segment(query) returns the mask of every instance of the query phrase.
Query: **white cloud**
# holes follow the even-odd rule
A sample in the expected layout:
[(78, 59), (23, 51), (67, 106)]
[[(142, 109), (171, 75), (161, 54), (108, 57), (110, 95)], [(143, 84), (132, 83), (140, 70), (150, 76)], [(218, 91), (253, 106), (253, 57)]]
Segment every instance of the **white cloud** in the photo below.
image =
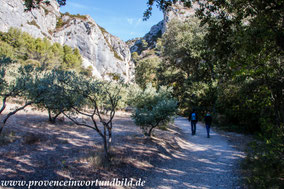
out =
[(127, 18), (127, 22), (131, 25), (133, 24), (134, 20), (133, 18)]
[(139, 26), (141, 24), (142, 20), (141, 18), (127, 18), (127, 21), (129, 25), (133, 25), (135, 28)]
[(143, 19), (139, 18), (136, 23), (135, 26), (135, 27), (139, 26), (142, 21), (142, 20)]

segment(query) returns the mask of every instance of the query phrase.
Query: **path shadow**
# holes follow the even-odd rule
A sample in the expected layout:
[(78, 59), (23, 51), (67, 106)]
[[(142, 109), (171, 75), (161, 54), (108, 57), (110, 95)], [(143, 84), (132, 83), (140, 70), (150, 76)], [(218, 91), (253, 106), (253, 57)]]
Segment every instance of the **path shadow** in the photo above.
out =
[[(181, 150), (174, 153), (166, 153), (169, 158), (167, 159), (162, 159), (160, 165), (152, 171), (151, 177), (155, 177), (147, 186), (146, 188), (218, 188), (237, 188), (239, 184), (238, 179), (238, 174), (234, 171), (240, 159), (244, 157), (242, 152), (240, 152), (233, 148), (225, 139), (214, 132), (211, 133), (211, 138), (206, 138), (206, 133), (205, 128), (200, 125), (197, 126), (197, 134), (193, 136), (191, 135), (190, 124), (186, 119), (178, 118), (175, 123), (183, 130), (183, 137), (176, 137), (175, 141), (181, 148)], [(158, 147), (159, 151), (163, 151), (164, 147)]]
[[(82, 157), (88, 156), (91, 152), (95, 152), (99, 150), (101, 146), (101, 138), (91, 129), (79, 127), (74, 125), (69, 122), (52, 125), (47, 122), (47, 116), (42, 116), (30, 114), (26, 115), (16, 115), (9, 122), (6, 129), (6, 132), (14, 131), (19, 138), (12, 143), (4, 146), (0, 146), (0, 180), (68, 180), (71, 178), (77, 180), (84, 180), (122, 178), (132, 178), (146, 180), (146, 187), (140, 188), (228, 188), (228, 186), (234, 186), (235, 180), (232, 170), (235, 165), (234, 161), (239, 159), (239, 153), (235, 150), (216, 134), (212, 133), (212, 139), (207, 139), (198, 126), (197, 136), (190, 136), (188, 122), (182, 121), (178, 123), (183, 133), (176, 132), (175, 134), (171, 134), (172, 138), (168, 138), (160, 132), (157, 134), (160, 139), (149, 139), (144, 137), (136, 126), (129, 120), (129, 127), (125, 127), (125, 118), (121, 117), (116, 118), (114, 122), (114, 155), (116, 164), (111, 169), (95, 168), (90, 169), (86, 162), (78, 161)], [(40, 139), (27, 145), (25, 138), (31, 134)]]
[(22, 114), (18, 114), (8, 121), (3, 134), (8, 135), (12, 133), (15, 140), (9, 144), (0, 146), (0, 151), (1, 155), (0, 160), (0, 180), (67, 180), (75, 174), (68, 171), (68, 167), (81, 167), (83, 163), (74, 161), (80, 157), (86, 155), (91, 151), (96, 150), (100, 148), (101, 141), (100, 137), (96, 135), (95, 131), (91, 131), (87, 129), (79, 127), (70, 123), (71, 122), (51, 124), (48, 121), (47, 116), (43, 116), (31, 114), (24, 115)]

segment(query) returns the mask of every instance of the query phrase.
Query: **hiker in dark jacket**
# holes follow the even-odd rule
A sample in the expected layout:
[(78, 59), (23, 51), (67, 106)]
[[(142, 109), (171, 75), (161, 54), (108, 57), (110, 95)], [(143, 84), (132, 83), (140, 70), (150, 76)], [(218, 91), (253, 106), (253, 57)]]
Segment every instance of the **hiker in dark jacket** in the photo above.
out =
[(198, 116), (196, 112), (195, 111), (194, 109), (190, 115), (189, 119), (191, 122), (191, 127), (192, 135), (195, 135), (196, 133), (196, 125), (198, 121)]
[(212, 117), (210, 113), (211, 112), (208, 112), (205, 117), (205, 122), (207, 133), (207, 138), (210, 138), (210, 134), (208, 133), (210, 133), (210, 129), (212, 122)]

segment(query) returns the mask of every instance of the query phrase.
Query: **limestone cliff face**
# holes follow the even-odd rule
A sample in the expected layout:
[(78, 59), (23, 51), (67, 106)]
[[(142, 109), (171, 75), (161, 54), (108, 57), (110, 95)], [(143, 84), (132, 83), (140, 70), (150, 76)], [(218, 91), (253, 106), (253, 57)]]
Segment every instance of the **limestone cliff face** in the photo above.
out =
[[(151, 27), (150, 31), (142, 38), (139, 39), (134, 42), (132, 40), (132, 45), (130, 48), (131, 53), (136, 52), (139, 54), (141, 54), (143, 50), (148, 49), (150, 49), (155, 48), (156, 44), (158, 38), (162, 37), (163, 30), (164, 26), (164, 21), (160, 21), (159, 23)], [(144, 39), (147, 43), (148, 44), (147, 47), (143, 47), (143, 41)]]
[(60, 15), (58, 3), (54, 1), (50, 1), (50, 6), (45, 6), (39, 9), (34, 10), (30, 12), (25, 12), (25, 8), (23, 4), (25, 2), (22, 0), (0, 0), (1, 7), (0, 8), (0, 31), (7, 32), (10, 27), (20, 28), (21, 30), (29, 33), (34, 37), (39, 37), (41, 38), (46, 37), (51, 38), (49, 31), (55, 29), (57, 21), (57, 19)]
[[(158, 37), (159, 39), (166, 30), (168, 24), (171, 20), (176, 19), (181, 21), (185, 21), (185, 20), (190, 18), (191, 17), (195, 14), (195, 9), (197, 8), (197, 4), (193, 4), (193, 8), (188, 8), (184, 7), (182, 2), (178, 1), (175, 4), (167, 8), (167, 9), (164, 13), (164, 19), (157, 24), (153, 26), (150, 30), (144, 37), (131, 42), (132, 45), (130, 47), (131, 53), (136, 52), (140, 55), (144, 50), (151, 49), (155, 48)], [(148, 47), (147, 48), (143, 48), (142, 41), (144, 40), (148, 43)]]
[(130, 82), (134, 76), (134, 65), (131, 61), (131, 54), (128, 46), (120, 39), (110, 34), (104, 29), (97, 25), (95, 21), (90, 16), (77, 16), (65, 14), (65, 16), (59, 12), (59, 6), (55, 0), (50, 0), (50, 5), (41, 6), (39, 9), (35, 9), (30, 12), (24, 12), (25, 8), (22, 0), (0, 0), (1, 5), (0, 10), (0, 31), (7, 32), (10, 27), (20, 28), (23, 31), (30, 33), (32, 36), (41, 38), (46, 37), (54, 42), (58, 42), (63, 45), (68, 45), (74, 48), (77, 47), (80, 51), (83, 58), (83, 65), (87, 67), (90, 65), (93, 67), (93, 74), (98, 78), (109, 80), (112, 74), (119, 74), (126, 82)]
[(128, 47), (123, 41), (116, 37), (110, 34), (104, 29), (97, 25), (95, 21), (91, 17), (87, 16), (82, 18), (75, 17), (68, 15), (64, 15), (66, 16), (62, 16), (62, 26), (55, 29), (52, 34), (52, 40), (61, 44), (65, 44), (75, 48), (75, 47), (79, 48), (80, 52), (83, 57), (83, 63), (86, 67), (90, 65), (94, 67), (93, 73), (99, 78), (103, 79), (108, 80), (112, 73), (118, 74), (125, 79), (126, 82), (130, 82), (133, 77), (134, 65), (131, 61), (131, 55)]
[(192, 8), (188, 8), (183, 6), (183, 3), (178, 1), (178, 2), (171, 6), (167, 8), (168, 9), (164, 12), (164, 16), (162, 32), (163, 33), (166, 31), (167, 25), (171, 20), (176, 19), (182, 21), (184, 21), (188, 19), (194, 15), (195, 13), (195, 9), (197, 8), (197, 4), (195, 3)]

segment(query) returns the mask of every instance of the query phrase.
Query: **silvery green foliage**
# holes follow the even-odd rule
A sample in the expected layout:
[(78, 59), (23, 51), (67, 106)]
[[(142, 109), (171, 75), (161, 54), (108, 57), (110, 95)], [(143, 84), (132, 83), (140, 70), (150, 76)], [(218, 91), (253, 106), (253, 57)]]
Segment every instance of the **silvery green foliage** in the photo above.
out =
[(29, 65), (23, 66), (19, 66), (13, 63), (15, 62), (10, 59), (11, 58), (1, 57), (0, 60), (0, 77), (1, 75), (0, 84), (0, 95), (5, 101), (7, 98), (14, 97), (21, 97), (26, 98), (28, 88), (32, 86), (35, 78), (33, 76), (34, 69), (33, 67)]
[(0, 89), (1, 95), (3, 90), (6, 87), (7, 83), (6, 79), (5, 81), (6, 70), (7, 64), (11, 63), (10, 62), (10, 59), (9, 58), (1, 57), (0, 62)]
[(122, 85), (121, 83), (117, 83), (97, 80), (92, 78), (88, 79), (85, 77), (71, 73), (64, 72), (62, 73), (67, 73), (66, 78), (64, 77), (58, 81), (62, 82), (61, 87), (62, 88), (58, 91), (62, 90), (61, 97), (57, 100), (64, 99), (64, 103), (62, 105), (60, 111), (69, 119), (76, 124), (80, 126), (86, 127), (92, 129), (96, 132), (102, 137), (103, 141), (104, 151), (106, 160), (109, 160), (109, 150), (111, 145), (112, 139), (112, 130), (113, 126), (112, 122), (116, 112), (121, 97), (120, 93)]
[[(25, 102), (6, 114), (1, 121), (0, 125), (0, 134), (1, 134), (6, 123), (8, 119), (19, 111), (36, 102), (29, 99), (30, 94), (29, 93), (30, 89), (33, 88), (36, 80), (36, 77), (33, 76), (34, 69), (31, 65), (21, 66), (16, 67), (14, 63), (12, 66), (13, 61), (9, 58), (1, 57), (0, 62), (0, 77), (1, 75), (0, 84), (0, 97), (2, 102), (0, 109), (0, 114), (5, 110), (7, 105), (6, 103), (9, 98), (15, 98), (13, 97), (21, 98)], [(39, 97), (39, 94), (36, 95)], [(36, 98), (37, 100), (40, 98)], [(32, 93), (35, 94), (35, 92)]]
[(34, 83), (33, 87), (29, 88), (28, 93), (28, 98), (33, 101), (34, 101), (36, 106), (40, 109), (44, 109), (48, 110), (49, 114), (49, 122), (55, 123), (57, 117), (64, 111), (69, 111), (74, 103), (75, 96), (71, 95), (75, 93), (70, 92), (71, 83), (78, 77), (75, 72), (59, 70), (57, 68), (52, 70), (38, 70), (37, 78)]
[(132, 114), (132, 118), (135, 122), (135, 124), (140, 126), (143, 130), (146, 135), (151, 136), (153, 129), (158, 126), (162, 124), (167, 124), (175, 114), (177, 109), (177, 101), (173, 99), (171, 95), (172, 90), (171, 88), (161, 87), (158, 91), (150, 84), (148, 84), (145, 90), (137, 89), (135, 94), (133, 94), (133, 98), (131, 99), (132, 105), (136, 108), (134, 113)]

